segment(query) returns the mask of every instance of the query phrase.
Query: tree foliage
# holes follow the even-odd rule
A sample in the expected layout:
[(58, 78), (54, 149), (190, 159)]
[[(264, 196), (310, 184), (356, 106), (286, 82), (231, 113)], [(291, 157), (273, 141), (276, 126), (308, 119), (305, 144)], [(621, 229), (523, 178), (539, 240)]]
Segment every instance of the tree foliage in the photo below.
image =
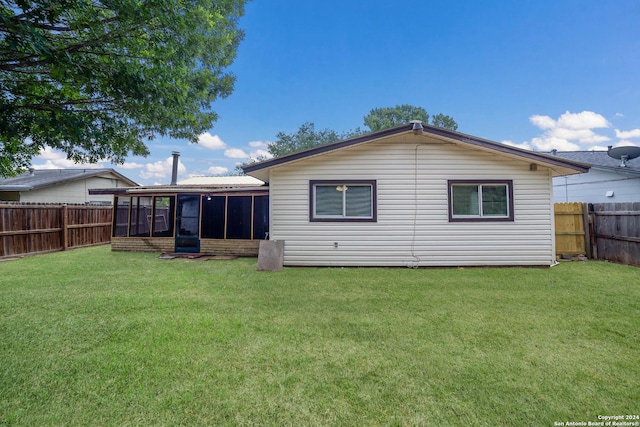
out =
[(0, 176), (11, 175), (28, 166), (32, 158), (46, 146), (61, 150), (76, 162), (96, 162), (105, 158), (120, 164), (129, 154), (148, 155), (145, 141), (159, 135), (196, 141), (197, 135), (210, 128), (218, 115), (209, 109), (213, 101), (232, 93), (234, 77), (225, 71), (235, 57), (237, 47), (243, 35), (236, 25), (244, 10), (244, 0), (0, 0)]
[(407, 105), (399, 105), (395, 107), (390, 107), (376, 108), (371, 110), (368, 115), (364, 117), (364, 124), (373, 132), (405, 124), (413, 120), (419, 120), (424, 123), (456, 131), (458, 126), (452, 117), (440, 113), (432, 117), (430, 122), (430, 116), (424, 108)]
[[(314, 122), (305, 122), (296, 132), (289, 134), (280, 131), (276, 136), (276, 141), (269, 144), (268, 151), (275, 157), (280, 157), (287, 154), (320, 145), (368, 133), (359, 127), (340, 134), (334, 130), (328, 129), (316, 132)], [(432, 117), (430, 122), (430, 116), (424, 108), (407, 105), (400, 105), (395, 107), (376, 108), (371, 110), (368, 115), (364, 117), (364, 124), (373, 132), (405, 124), (413, 120), (419, 120), (424, 123), (456, 131), (458, 126), (453, 118), (440, 113)], [(238, 171), (245, 165), (239, 165)]]
[(311, 122), (304, 122), (296, 132), (289, 134), (282, 132), (276, 133), (276, 141), (269, 144), (268, 151), (275, 157), (279, 157), (294, 152), (333, 142), (353, 136), (361, 133), (359, 129), (340, 134), (333, 130), (328, 129), (320, 130), (315, 130), (315, 124)]

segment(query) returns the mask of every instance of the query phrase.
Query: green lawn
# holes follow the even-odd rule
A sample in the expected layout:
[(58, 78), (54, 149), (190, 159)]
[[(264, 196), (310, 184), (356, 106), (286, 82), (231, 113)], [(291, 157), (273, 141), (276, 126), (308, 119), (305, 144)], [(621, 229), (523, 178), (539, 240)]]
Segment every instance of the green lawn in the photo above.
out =
[(640, 268), (598, 262), (563, 263), (551, 269), (393, 269), (289, 268), (280, 273), (256, 272), (256, 259), (225, 261), (159, 260), (157, 254), (113, 253), (105, 246), (0, 262), (0, 425), (292, 425), (320, 425), (553, 426), (555, 422), (598, 421), (598, 415), (640, 414)]

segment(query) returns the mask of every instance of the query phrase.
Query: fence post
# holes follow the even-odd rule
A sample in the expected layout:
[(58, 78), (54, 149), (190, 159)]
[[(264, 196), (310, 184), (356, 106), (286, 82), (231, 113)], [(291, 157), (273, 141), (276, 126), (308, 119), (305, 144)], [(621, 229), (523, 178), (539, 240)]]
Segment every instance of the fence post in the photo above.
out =
[(63, 237), (63, 251), (68, 249), (69, 245), (68, 232), (69, 232), (68, 227), (68, 208), (67, 204), (63, 204), (62, 207), (63, 227), (62, 225)]
[(585, 250), (586, 254), (585, 254), (588, 259), (593, 259), (592, 244), (592, 236), (589, 223), (590, 223), (588, 203), (582, 202), (582, 214), (584, 234)]

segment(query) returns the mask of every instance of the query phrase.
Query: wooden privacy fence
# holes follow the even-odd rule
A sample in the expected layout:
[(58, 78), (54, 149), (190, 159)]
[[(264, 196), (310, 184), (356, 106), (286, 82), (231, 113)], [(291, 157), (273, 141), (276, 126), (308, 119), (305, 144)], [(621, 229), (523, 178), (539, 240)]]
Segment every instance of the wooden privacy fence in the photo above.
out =
[(594, 258), (630, 265), (640, 266), (640, 202), (629, 202), (627, 203), (599, 203), (590, 205), (589, 212), (592, 218), (595, 238), (594, 251)]
[(554, 207), (555, 215), (556, 255), (561, 256), (585, 255), (589, 258), (610, 261), (630, 265), (640, 266), (640, 202), (629, 202), (627, 203), (598, 203), (594, 204), (580, 203), (557, 203)]
[(0, 258), (65, 250), (69, 248), (75, 248), (109, 243), (111, 239), (112, 206), (101, 206), (32, 204), (0, 204)]
[(587, 210), (587, 205), (583, 203), (556, 203), (554, 207), (555, 221), (556, 253), (559, 256), (567, 256), (582, 255), (590, 257), (589, 230)]

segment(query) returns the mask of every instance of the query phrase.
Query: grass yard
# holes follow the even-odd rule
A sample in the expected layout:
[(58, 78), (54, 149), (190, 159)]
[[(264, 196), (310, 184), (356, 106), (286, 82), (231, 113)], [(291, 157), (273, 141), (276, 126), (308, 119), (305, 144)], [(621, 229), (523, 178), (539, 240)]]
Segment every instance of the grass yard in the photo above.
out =
[(601, 262), (564, 263), (551, 269), (383, 269), (289, 268), (280, 273), (256, 272), (256, 259), (224, 261), (159, 260), (157, 254), (111, 253), (108, 245), (0, 262), (0, 425), (168, 425), (322, 425), (553, 426), (555, 422), (598, 421), (598, 415), (640, 415), (640, 268)]

